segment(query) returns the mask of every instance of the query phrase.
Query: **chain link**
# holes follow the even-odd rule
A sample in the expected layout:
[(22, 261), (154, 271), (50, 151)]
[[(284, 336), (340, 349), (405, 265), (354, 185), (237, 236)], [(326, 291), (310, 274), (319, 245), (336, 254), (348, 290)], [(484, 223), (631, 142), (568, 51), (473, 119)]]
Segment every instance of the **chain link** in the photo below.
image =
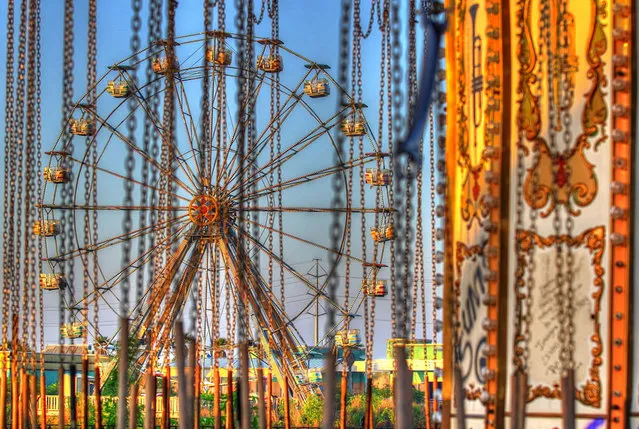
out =
[(5, 68), (6, 72), (5, 101), (5, 125), (4, 148), (4, 195), (3, 218), (3, 242), (5, 251), (3, 253), (3, 289), (2, 312), (2, 351), (8, 351), (8, 327), (10, 323), (9, 310), (13, 309), (11, 289), (13, 284), (13, 276), (12, 267), (14, 263), (12, 226), (14, 218), (13, 213), (13, 188), (11, 184), (14, 176), (10, 168), (13, 163), (14, 99), (14, 19), (15, 9), (14, 0), (7, 0), (7, 36)]

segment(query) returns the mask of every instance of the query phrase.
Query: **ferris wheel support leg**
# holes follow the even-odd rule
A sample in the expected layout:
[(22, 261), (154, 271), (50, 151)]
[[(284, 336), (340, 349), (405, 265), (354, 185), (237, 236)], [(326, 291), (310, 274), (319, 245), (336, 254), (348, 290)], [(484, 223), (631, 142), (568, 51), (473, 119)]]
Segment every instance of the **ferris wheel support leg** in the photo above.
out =
[(170, 381), (171, 374), (170, 371), (170, 363), (167, 359), (165, 370), (164, 372), (163, 385), (163, 394), (162, 401), (163, 399), (162, 418), (162, 429), (170, 429), (170, 390), (171, 392)]
[[(341, 373), (340, 386), (340, 429), (346, 429), (346, 415), (347, 393), (347, 372), (345, 366)], [(344, 353), (346, 356), (346, 349)], [(345, 362), (342, 364), (345, 365)]]
[(130, 410), (129, 415), (129, 429), (137, 428), (137, 420), (138, 414), (137, 416), (138, 401), (139, 385), (135, 382), (131, 385), (130, 394), (130, 402), (129, 406)]

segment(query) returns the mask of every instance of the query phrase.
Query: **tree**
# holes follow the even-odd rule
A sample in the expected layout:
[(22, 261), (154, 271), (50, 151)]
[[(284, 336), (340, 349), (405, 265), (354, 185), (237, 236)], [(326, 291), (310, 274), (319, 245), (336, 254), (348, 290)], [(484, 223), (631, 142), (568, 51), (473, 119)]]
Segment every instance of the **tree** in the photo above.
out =
[(323, 399), (319, 396), (313, 395), (308, 397), (302, 409), (301, 414), (301, 423), (305, 425), (318, 425), (321, 423), (323, 414)]

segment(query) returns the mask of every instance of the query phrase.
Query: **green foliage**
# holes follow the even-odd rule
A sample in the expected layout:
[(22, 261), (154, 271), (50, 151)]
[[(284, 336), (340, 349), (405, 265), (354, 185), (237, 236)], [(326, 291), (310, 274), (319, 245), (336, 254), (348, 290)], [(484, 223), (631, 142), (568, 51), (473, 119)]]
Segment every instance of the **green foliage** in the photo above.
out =
[(57, 381), (46, 386), (46, 394), (49, 395), (57, 395), (58, 393), (58, 385)]
[[(102, 404), (102, 413), (103, 425), (106, 427), (114, 427), (117, 425), (118, 399), (108, 399), (104, 398)], [(141, 427), (144, 423), (144, 409), (143, 405), (137, 405), (137, 425)]]
[(306, 401), (302, 409), (301, 414), (301, 423), (307, 425), (318, 425), (322, 422), (323, 409), (324, 403), (322, 398), (318, 396), (312, 395)]

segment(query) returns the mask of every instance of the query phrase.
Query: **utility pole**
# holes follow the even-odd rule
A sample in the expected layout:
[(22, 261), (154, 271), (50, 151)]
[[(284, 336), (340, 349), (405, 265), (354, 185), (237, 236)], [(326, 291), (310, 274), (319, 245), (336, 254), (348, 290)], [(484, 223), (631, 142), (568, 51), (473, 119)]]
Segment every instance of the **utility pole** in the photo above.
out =
[[(314, 258), (314, 273), (312, 268), (307, 274), (315, 279), (316, 290), (320, 290), (319, 280), (327, 275), (322, 267), (322, 271), (325, 273), (320, 275), (319, 271), (320, 269), (320, 264), (321, 259), (317, 258)], [(319, 337), (319, 293), (315, 298), (315, 303), (314, 326), (314, 347), (318, 347)]]

